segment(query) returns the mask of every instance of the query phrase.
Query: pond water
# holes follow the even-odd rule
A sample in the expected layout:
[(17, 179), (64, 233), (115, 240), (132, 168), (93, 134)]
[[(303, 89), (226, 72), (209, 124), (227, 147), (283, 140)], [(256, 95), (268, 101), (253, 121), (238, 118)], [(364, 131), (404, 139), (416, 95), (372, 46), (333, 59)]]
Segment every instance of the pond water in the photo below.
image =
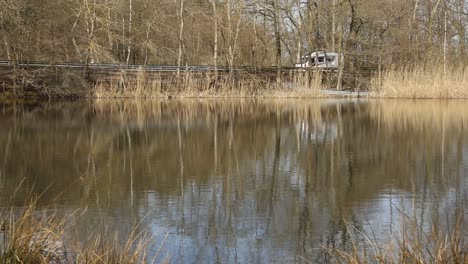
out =
[(92, 101), (45, 103), (0, 103), (0, 204), (4, 209), (12, 204), (20, 208), (28, 197), (39, 196), (38, 207), (69, 213), (74, 212), (75, 224), (73, 235), (84, 241), (91, 235), (104, 230), (128, 233), (136, 225), (152, 235), (149, 251), (151, 257), (158, 253), (157, 262), (167, 256), (174, 263), (325, 263), (328, 259), (325, 248), (352, 248), (352, 229), (371, 235), (377, 240), (384, 240), (387, 234), (399, 232), (404, 216), (417, 219), (418, 228), (425, 229), (435, 225), (444, 230), (452, 226), (456, 215), (466, 215), (468, 186), (468, 101), (431, 101), (315, 100), (218, 100), (112, 101)]

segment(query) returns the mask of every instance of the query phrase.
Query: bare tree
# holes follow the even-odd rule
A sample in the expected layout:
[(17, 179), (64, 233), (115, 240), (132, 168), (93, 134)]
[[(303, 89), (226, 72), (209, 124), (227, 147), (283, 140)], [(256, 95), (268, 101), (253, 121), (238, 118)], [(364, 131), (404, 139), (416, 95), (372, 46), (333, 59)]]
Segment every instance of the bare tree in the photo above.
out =
[(320, 49), (341, 51), (346, 54), (346, 70), (392, 65), (398, 66), (414, 62), (423, 62), (438, 59), (447, 61), (460, 61), (461, 65), (466, 65), (466, 31), (468, 14), (465, 0), (404, 0), (384, 1), (362, 0), (247, 0), (199, 0), (195, 1), (175, 0), (160, 0), (156, 6), (151, 0), (104, 0), (54, 1), (36, 0), (32, 5), (30, 0), (2, 0), (0, 4), (0, 58), (11, 60), (76, 61), (87, 63), (92, 61), (146, 64), (150, 63), (167, 64), (177, 64), (180, 68), (184, 63), (226, 65), (232, 72), (236, 65), (251, 65), (255, 68), (262, 66), (278, 66), (277, 79), (281, 79), (281, 67), (290, 66), (304, 53)]
[(226, 42), (227, 50), (227, 62), (230, 75), (232, 76), (234, 69), (234, 63), (236, 54), (236, 50), (240, 31), (241, 21), (242, 23), (241, 16), (241, 11), (243, 7), (242, 1), (236, 0), (225, 0), (225, 12), (227, 20), (227, 25), (225, 25), (225, 29), (227, 32)]
[(217, 80), (218, 74), (218, 68), (217, 70), (218, 62), (218, 18), (217, 5), (215, 0), (210, 0), (212, 7), (213, 17), (214, 31), (213, 50), (213, 65), (215, 68), (215, 76)]
[(126, 65), (129, 65), (130, 61), (131, 54), (132, 50), (132, 31), (133, 13), (133, 0), (129, 0), (128, 5), (129, 3), (129, 10), (128, 29), (128, 33), (127, 31), (128, 37), (127, 35), (128, 43), (127, 52)]
[(179, 78), (180, 74), (180, 69), (182, 62), (183, 51), (184, 45), (184, 41), (183, 37), (184, 31), (184, 15), (183, 17), (184, 9), (184, 0), (178, 0), (179, 6), (178, 12), (179, 28), (179, 36), (178, 40), (179, 44), (178, 49), (177, 66), (177, 75)]

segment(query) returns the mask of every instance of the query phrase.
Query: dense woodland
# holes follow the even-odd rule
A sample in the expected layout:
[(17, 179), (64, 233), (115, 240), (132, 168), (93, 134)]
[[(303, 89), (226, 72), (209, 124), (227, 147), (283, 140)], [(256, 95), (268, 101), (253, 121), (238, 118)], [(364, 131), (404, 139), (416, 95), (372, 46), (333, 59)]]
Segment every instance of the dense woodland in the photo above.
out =
[(464, 0), (52, 0), (0, 0), (0, 59), (15, 61), (26, 61), (100, 63), (145, 64), (250, 66), (254, 67), (275, 66), (292, 66), (306, 51), (323, 50), (343, 52), (346, 56), (355, 58), (347, 61), (350, 66), (398, 66), (421, 62), (445, 62), (465, 64), (467, 60), (466, 27), (468, 20), (468, 3)]

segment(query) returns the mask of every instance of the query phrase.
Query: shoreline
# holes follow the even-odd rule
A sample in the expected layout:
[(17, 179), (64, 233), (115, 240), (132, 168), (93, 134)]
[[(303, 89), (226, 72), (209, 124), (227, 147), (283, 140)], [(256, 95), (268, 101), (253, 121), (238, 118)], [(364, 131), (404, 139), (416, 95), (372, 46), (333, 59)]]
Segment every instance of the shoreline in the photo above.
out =
[(159, 98), (318, 98), (364, 98), (387, 99), (468, 99), (468, 70), (454, 68), (450, 73), (440, 68), (426, 68), (422, 66), (409, 69), (401, 68), (382, 72), (379, 76), (370, 75), (364, 78), (355, 78), (351, 74), (342, 80), (342, 89), (338, 90), (331, 87), (337, 87), (338, 79), (335, 73), (323, 71), (302, 72), (291, 70), (285, 70), (280, 77), (271, 71), (237, 71), (233, 73), (208, 71), (162, 72), (153, 72), (142, 69), (114, 71), (99, 71), (95, 69), (84, 75), (80, 69), (73, 69), (48, 67), (17, 70), (6, 67), (0, 67), (0, 99), (30, 98), (41, 99), (80, 99), (127, 98), (136, 99)]
[(49, 96), (34, 94), (10, 94), (0, 93), (0, 101), (17, 100), (51, 100), (55, 101), (92, 100), (114, 99), (129, 100), (160, 100), (183, 99), (356, 99), (393, 100), (397, 99), (404, 100), (468, 100), (468, 97), (463, 96), (459, 97), (447, 97), (443, 96), (437, 97), (427, 96), (396, 96), (394, 95), (388, 96), (372, 91), (338, 90), (330, 89), (323, 89), (317, 90), (297, 90), (293, 91), (285, 90), (275, 90), (271, 92), (267, 92), (260, 94), (241, 94), (236, 92), (230, 93), (200, 93), (196, 94), (192, 93), (172, 93), (152, 95), (135, 95), (131, 93), (117, 94), (116, 93), (95, 95), (88, 95), (64, 94)]

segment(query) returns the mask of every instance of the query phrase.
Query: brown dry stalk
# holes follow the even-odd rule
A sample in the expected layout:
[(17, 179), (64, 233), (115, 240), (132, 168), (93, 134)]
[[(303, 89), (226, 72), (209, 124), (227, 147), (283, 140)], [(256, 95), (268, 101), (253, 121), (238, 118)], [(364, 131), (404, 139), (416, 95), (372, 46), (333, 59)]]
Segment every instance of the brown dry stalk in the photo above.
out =
[[(106, 239), (103, 234), (94, 234), (84, 246), (75, 241), (65, 238), (66, 229), (73, 228), (73, 218), (77, 213), (61, 217), (53, 210), (38, 208), (35, 201), (27, 204), (23, 209), (12, 207), (2, 213), (0, 223), (3, 240), (0, 258), (0, 263), (34, 263), (38, 264), (61, 263), (82, 263), (97, 264), (120, 263), (126, 264), (141, 263), (154, 263), (148, 260), (146, 249), (151, 242), (151, 238), (145, 230), (139, 232), (136, 226), (126, 238), (114, 232), (113, 239)], [(162, 262), (169, 262), (167, 255)], [(162, 242), (160, 247), (164, 246)]]
[(373, 91), (378, 92), (378, 97), (387, 98), (436, 98), (440, 99), (459, 98), (468, 98), (468, 68), (455, 68), (445, 71), (443, 67), (435, 66), (423, 67), (425, 66), (418, 66), (414, 67), (405, 67), (386, 71), (382, 76), (380, 81), (376, 78), (372, 80)]

